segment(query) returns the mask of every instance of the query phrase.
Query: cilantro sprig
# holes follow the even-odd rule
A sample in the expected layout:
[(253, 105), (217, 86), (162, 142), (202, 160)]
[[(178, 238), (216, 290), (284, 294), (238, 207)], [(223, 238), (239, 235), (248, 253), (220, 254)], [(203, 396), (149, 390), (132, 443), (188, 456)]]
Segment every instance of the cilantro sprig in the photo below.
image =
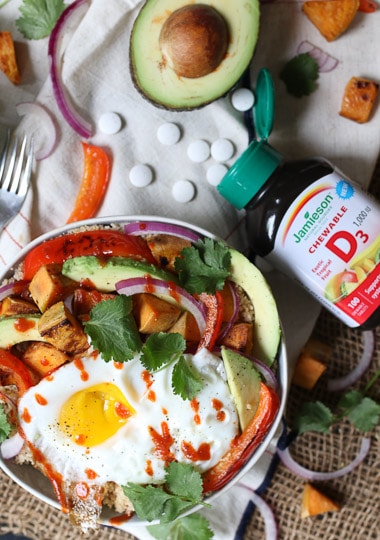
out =
[(380, 369), (372, 378), (363, 391), (355, 390), (349, 390), (342, 395), (337, 405), (337, 411), (334, 413), (330, 408), (320, 401), (304, 403), (298, 416), (295, 421), (295, 427), (299, 434), (309, 431), (313, 431), (327, 433), (331, 426), (346, 418), (352, 423), (355, 428), (363, 432), (369, 431), (376, 427), (379, 422), (380, 416), (380, 404), (365, 395), (380, 376)]
[(61, 14), (67, 6), (62, 0), (23, 0), (23, 2), (19, 8), (21, 15), (16, 21), (16, 26), (26, 39), (37, 40), (49, 36)]
[(280, 79), (285, 83), (288, 93), (296, 97), (300, 97), (310, 94), (316, 90), (317, 86), (316, 82), (319, 76), (319, 67), (317, 61), (307, 53), (303, 53), (294, 57), (286, 63), (280, 74)]
[(160, 523), (168, 523), (173, 521), (183, 513), (198, 504), (208, 506), (203, 500), (202, 479), (200, 473), (197, 472), (192, 465), (181, 463), (173, 462), (166, 468), (165, 483), (165, 490), (162, 485), (157, 486), (149, 485), (144, 486), (136, 483), (129, 483), (122, 487), (125, 495), (130, 499), (139, 518), (150, 522), (154, 520), (160, 520)]
[(1, 403), (0, 406), (0, 443), (7, 439), (9, 436), (11, 432), (11, 426), (8, 422), (4, 407)]
[(196, 536), (197, 540), (211, 540), (214, 536), (213, 532), (210, 527), (208, 521), (201, 515), (197, 513), (194, 513), (187, 516), (180, 518), (169, 524), (163, 524), (151, 525), (147, 527), (150, 535), (158, 540), (194, 540), (194, 533), (196, 530)]
[(96, 349), (100, 351), (104, 360), (109, 361), (123, 362), (127, 360), (131, 360), (142, 348), (142, 344), (135, 320), (132, 313), (132, 298), (124, 295), (120, 295), (112, 299), (100, 302), (92, 309), (89, 320), (84, 322), (84, 328), (86, 333), (90, 336), (92, 344)]
[(181, 253), (181, 257), (176, 258), (175, 265), (175, 269), (178, 273), (180, 283), (184, 289), (191, 293), (199, 294), (203, 292), (213, 294), (218, 290), (222, 289), (225, 281), (230, 273), (231, 255), (228, 247), (223, 243), (219, 241), (215, 241), (209, 238), (206, 238), (195, 243), (192, 247), (184, 248)]

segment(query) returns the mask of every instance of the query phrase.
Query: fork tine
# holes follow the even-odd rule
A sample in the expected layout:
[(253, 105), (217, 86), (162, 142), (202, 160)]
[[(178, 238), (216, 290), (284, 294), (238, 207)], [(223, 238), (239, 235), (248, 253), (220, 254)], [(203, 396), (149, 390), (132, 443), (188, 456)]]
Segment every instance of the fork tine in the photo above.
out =
[(7, 158), (9, 146), (10, 144), (10, 130), (8, 127), (6, 138), (3, 147), (1, 151), (0, 174), (0, 186), (2, 185), (3, 179), (3, 175)]
[(21, 175), (19, 183), (17, 187), (16, 192), (19, 196), (23, 196), (27, 193), (29, 186), (33, 161), (34, 147), (33, 142), (33, 138), (29, 146), (29, 147), (26, 159), (26, 163), (25, 168)]
[[(12, 193), (18, 193), (19, 185), (21, 181), (25, 164), (24, 162), (25, 158), (27, 139), (25, 135), (24, 136), (21, 143), (21, 148), (18, 157), (17, 161), (14, 165), (13, 177), (9, 185), (8, 191)], [(17, 155), (18, 145), (18, 139), (15, 140), (16, 153)]]
[(1, 189), (5, 190), (9, 190), (16, 162), (18, 141), (15, 137), (12, 147), (8, 146), (8, 151), (5, 156), (5, 164), (7, 164), (7, 171), (5, 176), (2, 180), (0, 184)]

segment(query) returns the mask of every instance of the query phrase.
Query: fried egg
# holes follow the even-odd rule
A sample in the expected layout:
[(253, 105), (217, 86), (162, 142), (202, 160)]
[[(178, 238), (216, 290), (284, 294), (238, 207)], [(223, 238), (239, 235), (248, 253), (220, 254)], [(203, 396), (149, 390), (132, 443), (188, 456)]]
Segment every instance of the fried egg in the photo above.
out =
[(194, 400), (184, 400), (173, 392), (171, 383), (174, 364), (153, 374), (147, 372), (140, 361), (140, 355), (125, 363), (105, 362), (99, 354), (89, 354), (63, 366), (31, 388), (23, 395), (19, 403), (19, 416), (22, 430), (33, 451), (44, 458), (65, 480), (76, 482), (86, 481), (101, 484), (111, 481), (124, 486), (127, 482), (156, 484), (164, 481), (166, 464), (174, 460), (183, 463), (190, 463), (200, 472), (207, 470), (218, 462), (230, 447), (231, 442), (238, 433), (238, 416), (226, 380), (223, 363), (218, 357), (204, 349), (194, 355), (186, 354), (187, 361), (200, 372), (204, 385)]

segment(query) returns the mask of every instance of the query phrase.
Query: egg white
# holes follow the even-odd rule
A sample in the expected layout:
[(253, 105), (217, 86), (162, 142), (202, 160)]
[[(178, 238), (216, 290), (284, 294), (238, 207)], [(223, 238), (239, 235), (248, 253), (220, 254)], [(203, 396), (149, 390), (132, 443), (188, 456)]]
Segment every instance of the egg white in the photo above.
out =
[[(173, 393), (171, 382), (173, 365), (152, 375), (153, 382), (149, 390), (155, 392), (156, 402), (149, 399), (147, 386), (141, 375), (144, 370), (138, 356), (116, 368), (113, 362), (105, 362), (100, 355), (82, 357), (83, 368), (88, 375), (88, 380), (82, 381), (82, 371), (72, 362), (61, 367), (50, 377), (46, 377), (24, 394), (19, 403), (20, 422), (25, 437), (36, 448), (43, 453), (44, 457), (65, 480), (76, 482), (90, 481), (86, 472), (90, 469), (96, 473), (95, 483), (115, 482), (121, 485), (131, 482), (144, 484), (162, 482), (165, 475), (165, 463), (156, 453), (149, 431), (149, 425), (161, 434), (161, 422), (167, 422), (171, 435), (174, 439), (171, 451), (177, 461), (194, 465), (201, 473), (217, 463), (230, 447), (231, 441), (238, 433), (238, 416), (226, 380), (222, 361), (205, 349), (194, 355), (186, 355), (187, 360), (194, 365), (201, 374), (204, 384), (202, 391), (197, 395), (199, 422), (195, 422), (195, 414), (190, 402)], [(59, 426), (59, 419), (61, 408), (71, 395), (87, 387), (106, 382), (113, 383), (120, 389), (135, 412), (116, 433), (104, 442), (89, 448), (79, 445), (62, 432)], [(182, 440), (188, 442), (197, 450), (203, 442), (210, 444), (211, 456), (207, 461), (191, 461), (185, 457), (181, 449)], [(223, 420), (213, 405), (215, 399), (222, 403)], [(35, 395), (43, 396), (47, 403), (40, 405)], [(25, 421), (23, 413), (27, 409), (30, 421)], [(146, 466), (150, 459), (150, 469), (148, 474)]]

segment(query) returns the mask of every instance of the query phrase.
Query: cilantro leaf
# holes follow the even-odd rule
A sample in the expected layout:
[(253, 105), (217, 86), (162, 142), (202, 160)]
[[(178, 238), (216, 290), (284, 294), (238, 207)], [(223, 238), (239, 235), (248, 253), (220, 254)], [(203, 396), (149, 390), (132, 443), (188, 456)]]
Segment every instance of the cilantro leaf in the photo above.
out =
[(11, 426), (8, 422), (6, 414), (3, 405), (0, 404), (0, 443), (7, 439), (9, 436), (11, 432)]
[(151, 334), (147, 339), (145, 343), (142, 347), (142, 354), (141, 361), (144, 366), (150, 373), (154, 373), (162, 367), (167, 365), (176, 360), (184, 351), (186, 347), (186, 343), (183, 337), (177, 333), (167, 333), (161, 332), (159, 333)]
[(23, 2), (19, 8), (21, 15), (16, 21), (16, 26), (26, 39), (37, 40), (49, 36), (55, 25), (59, 17), (67, 6), (64, 4), (63, 0), (23, 0)]
[(211, 540), (214, 536), (214, 535), (206, 519), (201, 514), (195, 513), (178, 519), (172, 523), (168, 524), (150, 525), (147, 528), (152, 537), (156, 538), (158, 540), (194, 540), (194, 531), (196, 531), (197, 540)]
[(352, 423), (356, 428), (364, 432), (372, 430), (378, 424), (380, 415), (380, 405), (370, 398), (366, 397), (359, 391), (352, 390), (344, 395), (339, 402), (338, 406)]
[(334, 420), (334, 416), (329, 408), (318, 400), (317, 402), (307, 402), (302, 405), (300, 413), (295, 421), (295, 427), (300, 434), (309, 431), (313, 431), (327, 433)]
[(160, 486), (154, 486), (150, 485), (144, 486), (138, 484), (130, 483), (123, 487), (124, 494), (130, 499), (138, 516), (149, 521), (159, 518), (162, 523), (167, 523), (174, 520), (182, 513), (197, 504), (202, 503), (202, 480), (200, 474), (190, 465), (173, 462), (168, 466), (165, 479), (166, 483), (165, 490)]
[(216, 290), (222, 290), (225, 280), (229, 275), (230, 271), (231, 257), (229, 249), (224, 243), (207, 238), (200, 240), (190, 247), (182, 249), (181, 257), (177, 257), (175, 261), (175, 270), (178, 271), (180, 284), (189, 292), (199, 294), (203, 292), (214, 294)]
[(203, 387), (203, 382), (198, 372), (188, 363), (184, 357), (181, 357), (174, 367), (172, 375), (172, 383), (173, 391), (176, 395), (180, 395), (184, 400), (189, 399), (189, 400), (193, 399), (196, 395)]
[(118, 362), (122, 362), (132, 359), (136, 353), (140, 351), (142, 346), (141, 339), (132, 312), (132, 302), (131, 298), (124, 295), (120, 295), (112, 299), (99, 302), (91, 311), (89, 321), (84, 322), (84, 328), (86, 333), (90, 336), (92, 344), (102, 355), (103, 359), (107, 361), (113, 360)]
[(302, 53), (288, 61), (280, 73), (280, 79), (285, 83), (288, 93), (296, 97), (301, 97), (305, 95), (308, 95), (315, 91), (317, 87), (316, 81), (319, 76), (319, 66), (315, 59), (311, 57), (308, 53)]

